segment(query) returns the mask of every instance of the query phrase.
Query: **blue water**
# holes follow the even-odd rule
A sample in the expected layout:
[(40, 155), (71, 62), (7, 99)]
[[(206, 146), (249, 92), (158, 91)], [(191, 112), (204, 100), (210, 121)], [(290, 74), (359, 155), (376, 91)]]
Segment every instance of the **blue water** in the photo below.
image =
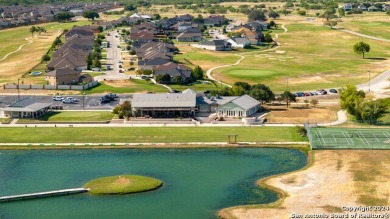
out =
[(130, 218), (145, 219), (154, 218), (169, 219), (184, 218), (189, 219), (214, 218), (219, 209), (237, 205), (267, 203), (275, 201), (278, 196), (274, 193), (257, 187), (255, 183), (259, 178), (302, 168), (306, 163), (306, 156), (297, 150), (260, 148), (240, 149), (147, 149), (99, 150), (13, 151), (0, 151), (0, 196), (20, 194), (79, 187), (90, 180), (99, 177), (124, 174), (138, 174), (158, 178), (164, 182), (163, 187), (155, 191), (145, 193), (117, 196), (96, 196), (85, 194), (4, 203), (0, 203), (0, 218)]

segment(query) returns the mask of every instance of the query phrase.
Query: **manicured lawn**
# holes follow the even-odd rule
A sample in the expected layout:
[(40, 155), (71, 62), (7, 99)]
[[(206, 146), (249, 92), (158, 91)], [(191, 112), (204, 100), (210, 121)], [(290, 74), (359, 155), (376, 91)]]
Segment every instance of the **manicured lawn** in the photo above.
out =
[(108, 92), (117, 93), (136, 93), (157, 92), (167, 92), (168, 90), (162, 86), (154, 84), (153, 82), (144, 80), (137, 80), (133, 80), (127, 81), (122, 84), (114, 85), (116, 86), (110, 85), (109, 86), (109, 82), (100, 82), (97, 86), (85, 91), (87, 94), (102, 93), (110, 93)]
[(390, 39), (390, 27), (389, 16), (382, 12), (377, 12), (373, 13), (365, 12), (363, 16), (355, 15), (352, 16), (348, 15), (346, 19), (343, 19), (344, 22), (339, 22), (338, 26), (364, 34), (381, 38)]
[[(218, 69), (214, 72), (214, 76), (218, 79), (231, 84), (237, 81), (245, 81), (251, 83), (263, 83), (268, 85), (275, 91), (282, 91), (286, 89), (287, 77), (289, 80), (289, 89), (294, 91), (303, 90), (313, 90), (321, 88), (327, 88), (340, 87), (346, 84), (356, 84), (364, 82), (368, 80), (368, 70), (375, 74), (382, 72), (388, 68), (380, 63), (385, 59), (389, 59), (390, 43), (380, 42), (359, 37), (325, 27), (302, 23), (294, 23), (296, 24), (286, 25), (288, 32), (279, 34), (279, 40), (282, 46), (275, 51), (249, 53), (244, 55), (246, 57), (239, 65), (225, 68)], [(362, 59), (360, 55), (354, 53), (352, 48), (354, 44), (360, 41), (364, 41), (371, 45), (371, 51), (367, 54), (366, 59)]]
[(64, 111), (60, 112), (51, 112), (44, 115), (43, 116), (36, 119), (21, 119), (17, 122), (24, 123), (32, 123), (53, 122), (104, 122), (112, 119), (114, 115), (113, 114), (112, 112), (100, 111)]
[(96, 194), (123, 194), (136, 193), (148, 191), (153, 190), (158, 188), (162, 185), (162, 181), (153, 178), (135, 175), (123, 175), (119, 176), (115, 176), (105, 177), (93, 180), (85, 184), (83, 188), (90, 188), (89, 193)]
[(192, 89), (198, 92), (203, 92), (207, 90), (213, 90), (221, 88), (221, 85), (219, 84), (214, 83), (210, 81), (199, 81), (186, 85), (168, 85), (173, 89), (182, 91), (186, 89)]
[(307, 139), (300, 136), (297, 132), (295, 127), (191, 127), (150, 127), (140, 128), (136, 127), (128, 128), (102, 128), (98, 127), (84, 128), (68, 127), (70, 128), (56, 128), (34, 127), (26, 128), (0, 128), (0, 142), (5, 143), (125, 143), (160, 143), (181, 142), (185, 143), (192, 142), (228, 142), (227, 134), (237, 134), (237, 141), (242, 142), (276, 142), (280, 141), (289, 142), (294, 142), (307, 141)]

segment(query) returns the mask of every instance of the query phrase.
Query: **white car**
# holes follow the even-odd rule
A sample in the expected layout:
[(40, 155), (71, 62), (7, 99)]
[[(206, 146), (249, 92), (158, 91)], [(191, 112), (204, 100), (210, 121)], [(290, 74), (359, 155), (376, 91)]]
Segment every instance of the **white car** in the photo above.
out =
[(74, 97), (68, 97), (64, 98), (67, 100), (71, 100), (73, 102), (79, 102), (77, 101), (79, 100)]
[(53, 99), (55, 101), (61, 101), (65, 99), (61, 96), (54, 96)]

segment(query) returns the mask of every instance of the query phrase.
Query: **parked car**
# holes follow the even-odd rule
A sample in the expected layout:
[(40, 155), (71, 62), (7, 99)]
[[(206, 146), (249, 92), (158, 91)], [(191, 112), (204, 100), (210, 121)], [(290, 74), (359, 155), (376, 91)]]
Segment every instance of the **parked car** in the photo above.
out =
[(319, 95), (323, 95), (327, 94), (327, 91), (326, 91), (322, 89), (318, 90), (317, 91), (318, 96)]
[(62, 103), (66, 104), (70, 104), (74, 103), (74, 101), (70, 99), (64, 99), (63, 98)]
[(312, 96), (317, 95), (319, 95), (315, 92), (310, 92), (310, 93)]
[(338, 93), (336, 89), (330, 89), (329, 92), (332, 93)]
[(67, 97), (64, 99), (68, 99), (74, 102), (79, 102), (79, 100), (74, 97)]
[(61, 101), (65, 99), (61, 96), (54, 96), (53, 99), (55, 101)]
[(307, 92), (303, 94), (305, 95), (303, 96), (311, 96), (313, 95), (309, 92)]
[(119, 97), (115, 94), (111, 93), (108, 94), (104, 96), (106, 96), (114, 99), (118, 98)]
[(302, 92), (297, 92), (295, 95), (298, 97), (303, 97), (304, 95), (304, 93)]
[(103, 98), (102, 96), (99, 100), (101, 104), (106, 103), (108, 103), (112, 100), (110, 99), (105, 96)]
[(143, 76), (142, 74), (141, 79), (147, 79), (148, 77), (144, 75)]

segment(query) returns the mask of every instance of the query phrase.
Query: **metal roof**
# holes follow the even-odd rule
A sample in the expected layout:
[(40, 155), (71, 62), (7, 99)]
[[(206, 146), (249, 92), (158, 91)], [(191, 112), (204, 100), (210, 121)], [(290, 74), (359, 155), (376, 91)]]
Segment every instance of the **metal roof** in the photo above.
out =
[(2, 111), (15, 112), (35, 112), (47, 107), (51, 106), (53, 104), (51, 103), (32, 103), (32, 104), (22, 107), (16, 107), (10, 106), (2, 109)]
[(166, 107), (171, 107), (169, 108), (178, 107), (196, 107), (196, 94), (190, 93), (168, 93), (164, 94), (134, 94), (132, 101), (132, 107), (136, 108), (151, 107), (149, 108)]
[(232, 101), (231, 102), (237, 105), (245, 110), (247, 110), (258, 105), (260, 105), (260, 102), (253, 98), (248, 95), (244, 95), (237, 98)]

